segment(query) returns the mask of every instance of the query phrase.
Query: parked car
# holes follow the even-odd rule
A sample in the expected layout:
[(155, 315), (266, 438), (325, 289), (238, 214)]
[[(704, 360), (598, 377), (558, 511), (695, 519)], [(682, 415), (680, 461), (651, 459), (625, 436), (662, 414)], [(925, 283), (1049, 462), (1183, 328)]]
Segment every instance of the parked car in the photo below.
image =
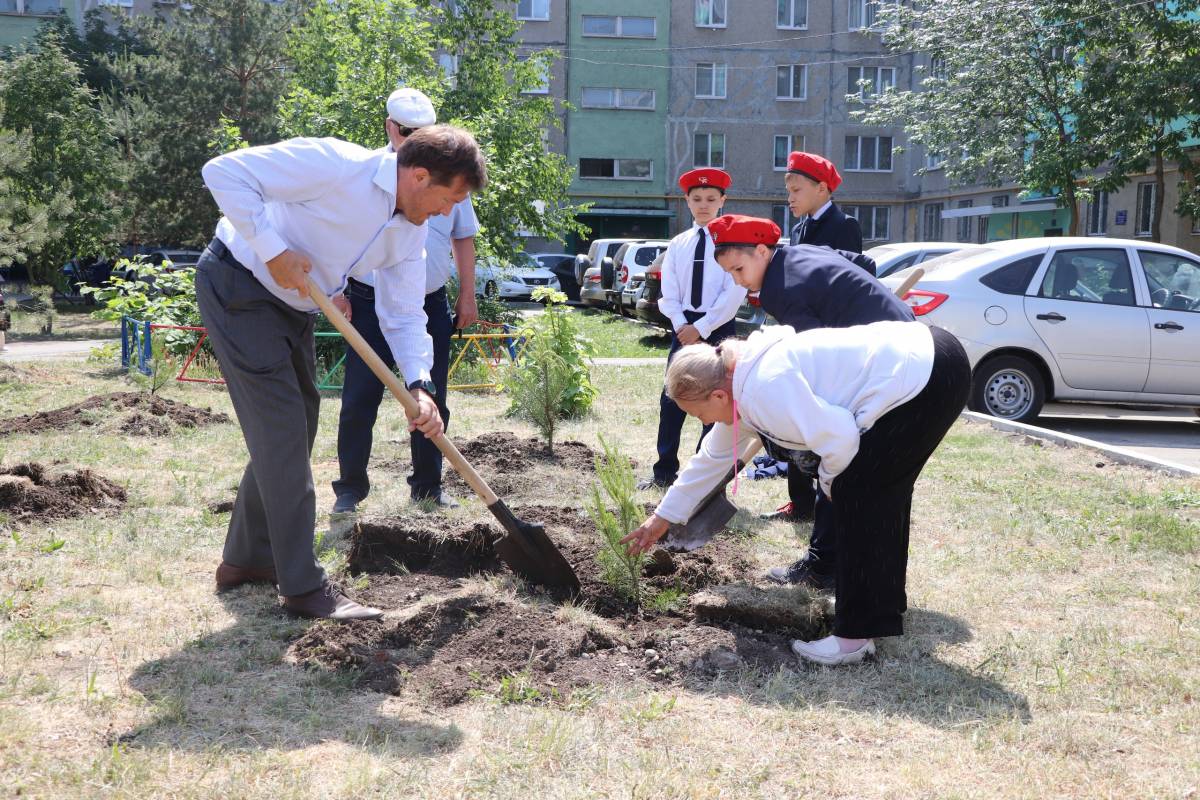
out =
[(565, 253), (535, 253), (530, 255), (544, 268), (554, 273), (558, 277), (560, 289), (567, 295), (568, 301), (575, 302), (579, 301), (580, 284), (575, 276), (575, 256)]
[(604, 259), (614, 257), (618, 249), (625, 243), (637, 240), (629, 238), (608, 238), (606, 239), (598, 239), (592, 242), (586, 255), (581, 255), (576, 257), (575, 267), (577, 280), (582, 287), (584, 282), (583, 278), (586, 270), (593, 266), (600, 268), (604, 266)]
[(148, 263), (155, 265), (166, 263), (169, 270), (176, 270), (196, 266), (202, 254), (201, 251), (186, 249), (159, 249), (148, 252), (145, 259)]
[(601, 269), (597, 267), (591, 267), (586, 271), (580, 297), (581, 303), (586, 306), (598, 308), (608, 308), (610, 304), (606, 293), (601, 284)]
[[(1059, 237), (998, 242), (949, 254), (922, 264), (927, 273), (904, 298), (920, 320), (954, 332), (968, 353), (974, 372), (969, 407), (1005, 419), (1025, 421), (1035, 418), (1048, 400), (1200, 407), (1200, 258), (1186, 251), (1157, 243), (1094, 237)], [(912, 267), (883, 278), (883, 283), (894, 288), (905, 279)]]
[(546, 286), (556, 289), (560, 288), (559, 281), (556, 275), (543, 267), (529, 254), (520, 253), (512, 265), (504, 265), (493, 259), (481, 259), (476, 266), (476, 294), (510, 300), (529, 300), (535, 288)]
[[(669, 331), (673, 331), (673, 326), (669, 319), (659, 310), (658, 303), (661, 296), (661, 268), (662, 254), (646, 270), (644, 283), (636, 299), (636, 317)], [(768, 319), (756, 296), (747, 296), (734, 318), (738, 336), (747, 336), (767, 323)]]
[(612, 259), (611, 268), (606, 265), (601, 266), (602, 285), (607, 293), (610, 304), (620, 313), (632, 315), (635, 310), (631, 304), (628, 308), (624, 305), (622, 294), (627, 284), (640, 272), (644, 277), (645, 267), (649, 266), (660, 253), (664, 252), (669, 242), (661, 240), (638, 240), (621, 245)]
[(981, 245), (949, 242), (917, 242), (913, 243), (891, 243), (871, 248), (863, 253), (876, 261), (876, 277), (881, 278), (905, 268), (923, 263), (937, 257), (962, 250), (978, 250)]

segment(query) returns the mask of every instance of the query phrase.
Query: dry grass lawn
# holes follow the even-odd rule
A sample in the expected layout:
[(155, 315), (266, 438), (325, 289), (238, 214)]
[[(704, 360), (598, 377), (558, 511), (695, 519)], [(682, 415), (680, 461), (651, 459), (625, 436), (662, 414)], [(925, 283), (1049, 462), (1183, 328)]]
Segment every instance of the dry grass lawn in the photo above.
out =
[[(583, 704), (545, 705), (476, 700), (447, 710), (424, 706), (418, 698), (362, 693), (345, 674), (302, 670), (283, 662), (284, 649), (309, 623), (283, 617), (269, 591), (249, 588), (218, 598), (210, 588), (227, 518), (205, 510), (210, 501), (231, 498), (245, 457), (237, 427), (217, 426), (162, 440), (84, 431), (0, 439), (4, 465), (30, 460), (93, 468), (128, 487), (131, 501), (122, 513), (32, 526), (0, 520), (0, 782), (6, 797), (495, 798), (1185, 798), (1200, 790), (1200, 484), (1099, 461), (1092, 452), (1032, 446), (983, 426), (958, 424), (926, 470), (915, 497), (906, 636), (884, 641), (873, 664), (836, 670), (796, 666), (761, 681), (735, 672), (705, 691), (608, 687)], [(601, 393), (595, 417), (569, 426), (566, 435), (595, 445), (601, 431), (646, 466), (652, 461), (661, 367), (605, 367), (595, 372)], [(91, 363), (22, 364), (0, 374), (0, 417), (66, 405), (94, 394), (130, 388), (128, 379)], [(461, 439), (499, 428), (527, 431), (497, 415), (504, 403), (492, 395), (456, 395), (452, 433)], [(314, 461), (321, 511), (332, 504), (338, 400), (324, 401)], [(764, 567), (795, 556), (795, 531), (741, 514), (735, 523), (757, 533), (757, 555)], [(387, 403), (376, 433), (378, 458), (407, 457), (400, 409)], [(783, 481), (743, 482), (739, 505), (758, 512), (781, 502)], [(220, 388), (171, 385), (167, 397), (231, 412)], [(378, 484), (365, 510), (382, 515), (405, 508), (405, 484)]]

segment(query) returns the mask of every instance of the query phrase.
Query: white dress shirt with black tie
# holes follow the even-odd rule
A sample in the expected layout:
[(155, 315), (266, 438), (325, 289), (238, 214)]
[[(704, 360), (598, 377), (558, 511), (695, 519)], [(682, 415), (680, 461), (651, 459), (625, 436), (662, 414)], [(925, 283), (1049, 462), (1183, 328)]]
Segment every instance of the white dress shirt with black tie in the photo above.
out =
[[(723, 270), (713, 257), (713, 243), (706, 228), (694, 224), (690, 229), (679, 234), (671, 240), (662, 263), (662, 295), (659, 301), (659, 309), (671, 322), (676, 332), (689, 323), (684, 311), (704, 314), (693, 323), (702, 337), (706, 340), (713, 331), (734, 318), (746, 295), (746, 290), (736, 285), (730, 275)], [(701, 236), (703, 239), (703, 262), (695, 260)], [(699, 286), (695, 285), (695, 267), (702, 264), (702, 274)], [(695, 298), (693, 288), (699, 288), (700, 298)]]

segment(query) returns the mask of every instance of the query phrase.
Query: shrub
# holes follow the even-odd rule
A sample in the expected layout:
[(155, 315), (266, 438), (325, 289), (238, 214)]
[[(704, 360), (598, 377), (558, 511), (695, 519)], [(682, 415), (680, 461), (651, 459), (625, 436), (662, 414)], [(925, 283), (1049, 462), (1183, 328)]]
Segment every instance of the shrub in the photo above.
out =
[[(630, 555), (620, 540), (637, 528), (642, 511), (634, 500), (636, 480), (631, 460), (600, 437), (604, 455), (596, 457), (595, 468), (599, 483), (593, 485), (589, 512), (601, 537), (597, 560), (601, 568), (601, 577), (620, 596), (641, 606), (641, 575), (647, 558), (645, 554)], [(616, 514), (609, 510), (608, 502), (615, 504)]]
[[(202, 325), (196, 299), (193, 267), (171, 269), (166, 262), (156, 265), (148, 263), (138, 257), (133, 260), (122, 259), (117, 262), (108, 281), (101, 287), (80, 287), (81, 294), (91, 295), (100, 307), (92, 315), (98, 318), (119, 321), (124, 317), (158, 324), (196, 326)], [(168, 330), (156, 332), (155, 337), (162, 337), (166, 353), (175, 356), (186, 356), (196, 344), (197, 332)]]

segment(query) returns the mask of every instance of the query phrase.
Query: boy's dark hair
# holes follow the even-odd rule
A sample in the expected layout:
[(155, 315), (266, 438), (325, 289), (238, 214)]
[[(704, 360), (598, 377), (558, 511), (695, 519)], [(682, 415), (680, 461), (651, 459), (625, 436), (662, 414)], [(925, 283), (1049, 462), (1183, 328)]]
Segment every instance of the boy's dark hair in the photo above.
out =
[[(745, 243), (735, 243), (731, 244), (717, 244), (714, 249), (714, 259), (718, 258), (726, 253), (735, 249), (755, 250), (758, 245)], [(776, 244), (769, 244), (763, 243), (763, 245), (773, 251), (779, 246)]]
[(416, 130), (403, 143), (397, 151), (397, 164), (402, 167), (422, 167), (429, 171), (434, 183), (444, 186), (452, 184), (456, 176), (462, 176), (472, 191), (478, 191), (487, 184), (486, 160), (473, 135), (464, 129), (448, 125), (431, 125)]
[(690, 192), (696, 189), (716, 189), (723, 198), (726, 194), (726, 190), (721, 187), (707, 184), (695, 184), (697, 185), (690, 186), (684, 194), (685, 197), (690, 196)]

